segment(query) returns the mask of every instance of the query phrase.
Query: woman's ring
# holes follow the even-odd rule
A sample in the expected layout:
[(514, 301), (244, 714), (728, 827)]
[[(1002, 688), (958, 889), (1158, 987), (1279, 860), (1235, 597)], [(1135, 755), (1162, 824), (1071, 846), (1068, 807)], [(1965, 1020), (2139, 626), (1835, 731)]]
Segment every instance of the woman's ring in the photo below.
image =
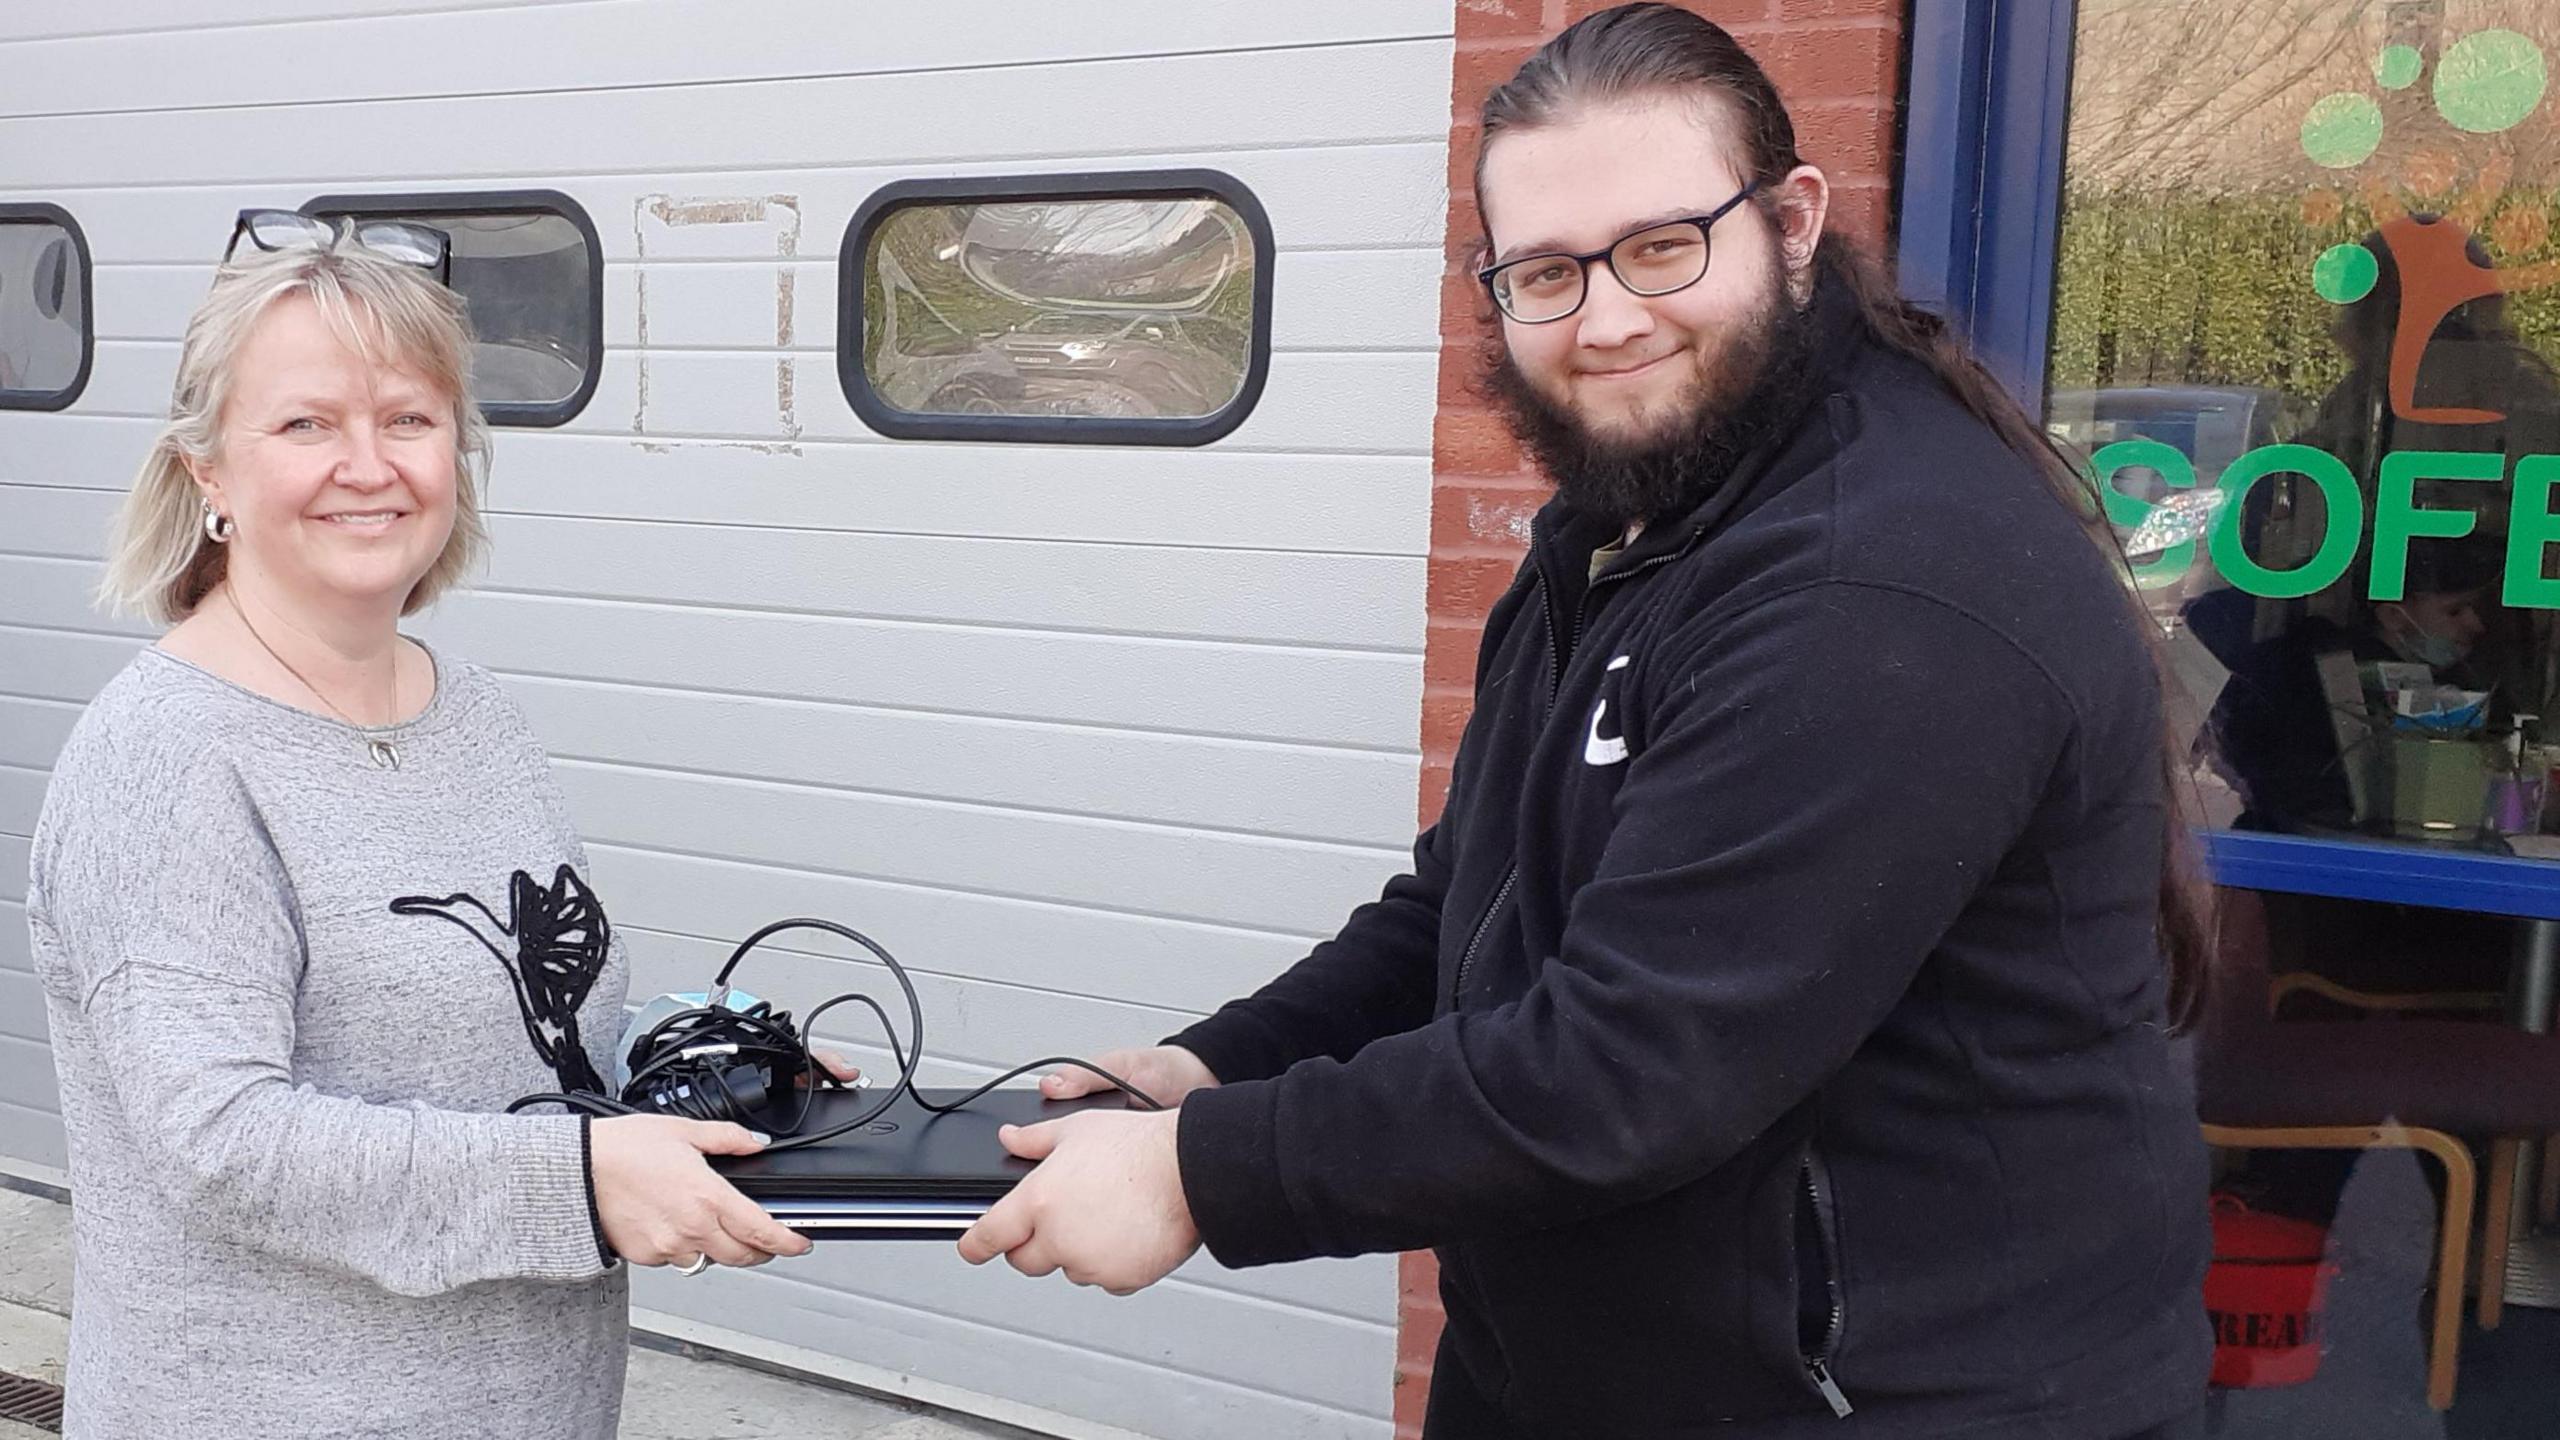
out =
[(713, 1263), (707, 1253), (698, 1253), (689, 1264), (675, 1267), (675, 1273), (688, 1277), (700, 1274)]

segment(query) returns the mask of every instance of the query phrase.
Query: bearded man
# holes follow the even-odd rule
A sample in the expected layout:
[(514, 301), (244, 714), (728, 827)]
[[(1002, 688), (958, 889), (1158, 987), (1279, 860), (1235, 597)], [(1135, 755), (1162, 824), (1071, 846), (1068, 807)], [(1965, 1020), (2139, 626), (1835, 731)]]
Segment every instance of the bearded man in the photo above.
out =
[[(2199, 1292), (2208, 1249), (2204, 1148), (2170, 1030), (2193, 996), (2202, 927), (2181, 870), (2154, 643), (2084, 485), (1983, 369), (1824, 229), (1829, 193), (1762, 70), (1721, 28), (1668, 5), (1601, 12), (1558, 36), (1487, 100), (1475, 188), (1486, 223), (1493, 387), (1554, 487), (1515, 583), (1490, 614), (1447, 803), (1403, 874), (1290, 971), (1161, 1045), (1101, 1059), (1175, 1110), (1081, 1113), (1008, 1136), (1039, 1168), (961, 1242), (963, 1255), (1127, 1292), (1157, 1280), (1203, 1244), (1227, 1266), (1434, 1247), (1447, 1314), (1425, 1425), (1429, 1440), (1811, 1436), (2124, 1437), (2182, 1432), (2201, 1403), (2210, 1344)], [(1060, 1074), (1048, 1094), (1084, 1094), (1102, 1081)]]

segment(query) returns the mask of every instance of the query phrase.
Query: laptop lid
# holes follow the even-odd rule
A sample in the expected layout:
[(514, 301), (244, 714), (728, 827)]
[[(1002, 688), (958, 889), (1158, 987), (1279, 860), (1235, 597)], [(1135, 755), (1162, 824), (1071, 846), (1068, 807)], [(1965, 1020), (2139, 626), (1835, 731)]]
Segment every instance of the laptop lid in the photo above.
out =
[[(1126, 1100), (1116, 1092), (1064, 1102), (1045, 1101), (1034, 1088), (993, 1091), (956, 1112), (935, 1115), (904, 1093), (871, 1124), (825, 1142), (743, 1157), (709, 1156), (711, 1165), (743, 1194), (758, 1200), (947, 1200), (991, 1202), (1005, 1194), (1034, 1167), (1005, 1153), (996, 1133), (1003, 1124), (1034, 1124), (1088, 1109), (1124, 1109)], [(801, 1133), (816, 1132), (853, 1118), (877, 1102), (870, 1092), (823, 1090), (816, 1094)], [(926, 1089), (923, 1093), (936, 1104), (950, 1104), (968, 1093), (963, 1089)]]

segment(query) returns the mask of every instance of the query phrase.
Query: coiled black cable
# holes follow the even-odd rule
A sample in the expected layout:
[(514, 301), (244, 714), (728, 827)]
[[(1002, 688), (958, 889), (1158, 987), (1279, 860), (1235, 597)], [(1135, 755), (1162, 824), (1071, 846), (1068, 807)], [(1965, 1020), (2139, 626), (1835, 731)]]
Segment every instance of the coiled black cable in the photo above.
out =
[[(668, 1015), (633, 1043), (629, 1058), (632, 1074), (617, 1096), (583, 1090), (529, 1094), (506, 1107), (510, 1114), (546, 1102), (603, 1118), (648, 1113), (736, 1123), (774, 1135), (767, 1152), (820, 1143), (871, 1124), (904, 1094), (932, 1113), (952, 1113), (1032, 1071), (1061, 1066), (1084, 1070), (1106, 1081), (1145, 1110), (1163, 1110), (1163, 1104), (1117, 1075), (1075, 1057), (1050, 1057), (1014, 1068), (946, 1105), (927, 1100), (912, 1084), (924, 1055), (924, 1018), (920, 1000), (903, 967), (885, 948), (859, 932), (830, 920), (804, 917), (771, 922), (740, 942), (714, 977), (707, 1004)], [(914, 1049), (904, 1050), (885, 1007), (860, 991), (840, 994), (814, 1007), (800, 1027), (766, 1001), (740, 1011), (725, 1006), (729, 978), (744, 958), (771, 936), (796, 929), (825, 931), (853, 941), (880, 960), (905, 996)], [(821, 1086), (844, 1088), (816, 1059), (809, 1044), (819, 1017), (843, 1004), (861, 1004), (876, 1016), (899, 1074), (874, 1103), (852, 1118), (811, 1133), (802, 1133)], [(786, 1120), (773, 1093), (797, 1089), (800, 1102)]]

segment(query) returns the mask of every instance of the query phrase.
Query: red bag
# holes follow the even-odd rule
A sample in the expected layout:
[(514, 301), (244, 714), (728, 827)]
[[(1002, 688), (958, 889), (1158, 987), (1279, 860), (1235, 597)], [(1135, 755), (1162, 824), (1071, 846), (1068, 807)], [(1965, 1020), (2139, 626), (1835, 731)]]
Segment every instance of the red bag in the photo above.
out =
[(2298, 1385), (2314, 1378), (2323, 1350), (2322, 1319), (2328, 1286), (2338, 1268), (2325, 1259), (2326, 1228), (2310, 1222), (2252, 1211), (2238, 1196), (2217, 1193), (2212, 1198), (2213, 1257), (2204, 1286), (2205, 1303), (2217, 1338), (2211, 1384), (2228, 1387), (2265, 1388)]

